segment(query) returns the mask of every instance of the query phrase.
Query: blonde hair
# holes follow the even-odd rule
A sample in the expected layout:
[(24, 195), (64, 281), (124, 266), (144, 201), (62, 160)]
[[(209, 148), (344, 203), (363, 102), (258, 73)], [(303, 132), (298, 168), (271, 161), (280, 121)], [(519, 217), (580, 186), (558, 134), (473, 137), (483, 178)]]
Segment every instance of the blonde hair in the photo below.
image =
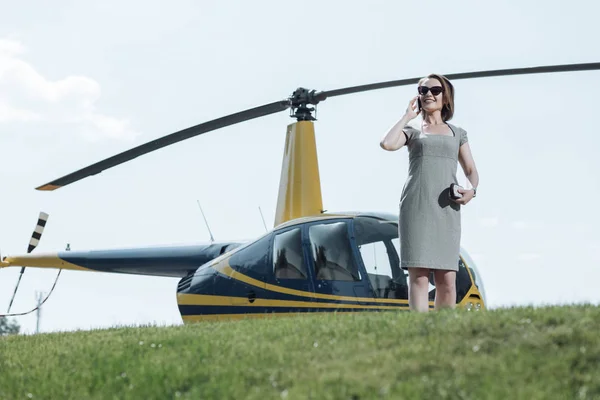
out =
[(443, 104), (441, 112), (441, 116), (443, 121), (448, 121), (452, 119), (454, 112), (454, 88), (452, 84), (445, 76), (438, 74), (432, 73), (423, 78), (419, 80), (418, 85), (420, 85), (427, 79), (436, 79), (440, 82), (443, 89), (442, 96), (442, 100)]

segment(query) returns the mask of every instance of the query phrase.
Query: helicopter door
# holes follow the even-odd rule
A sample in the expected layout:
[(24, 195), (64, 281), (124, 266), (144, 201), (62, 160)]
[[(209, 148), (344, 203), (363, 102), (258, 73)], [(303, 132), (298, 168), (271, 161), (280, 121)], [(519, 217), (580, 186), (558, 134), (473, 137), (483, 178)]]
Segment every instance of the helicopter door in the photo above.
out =
[(272, 261), (272, 273), (271, 275), (272, 283), (285, 289), (291, 289), (306, 292), (306, 298), (302, 301), (310, 301), (312, 287), (307, 265), (306, 255), (302, 243), (302, 232), (301, 227), (292, 227), (288, 229), (279, 231), (274, 234), (273, 239), (271, 259)]
[[(347, 220), (330, 220), (307, 224), (306, 229), (307, 241), (309, 248), (311, 271), (313, 273), (315, 293), (349, 297), (358, 297), (369, 298), (373, 297), (366, 276), (359, 267), (357, 250), (353, 242), (350, 226)], [(337, 302), (342, 300), (332, 300)]]
[(377, 218), (359, 216), (354, 219), (353, 223), (355, 242), (360, 252), (361, 262), (367, 274), (376, 298), (408, 299), (408, 273), (400, 268), (400, 245), (398, 237), (398, 228), (397, 223), (391, 223), (387, 220), (381, 220)]

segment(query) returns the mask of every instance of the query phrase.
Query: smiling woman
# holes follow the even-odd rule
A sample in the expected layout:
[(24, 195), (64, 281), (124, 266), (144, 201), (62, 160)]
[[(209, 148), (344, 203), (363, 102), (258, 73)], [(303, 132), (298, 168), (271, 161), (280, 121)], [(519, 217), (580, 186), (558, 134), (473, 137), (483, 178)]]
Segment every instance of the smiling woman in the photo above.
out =
[[(450, 81), (442, 75), (430, 74), (418, 82), (418, 95), (411, 100), (405, 114), (386, 134), (380, 142), (382, 148), (389, 151), (395, 151), (407, 145), (409, 154), (409, 174), (401, 194), (400, 205), (399, 230), (402, 268), (409, 270), (409, 302), (412, 310), (428, 312), (428, 291), (430, 270), (432, 270), (436, 287), (435, 306), (453, 308), (456, 303), (456, 274), (458, 267), (461, 232), (461, 206), (466, 205), (475, 195), (479, 177), (470, 151), (466, 130), (448, 123), (454, 113), (454, 88)], [(456, 169), (459, 161), (473, 188), (466, 190), (459, 187), (455, 194), (453, 187), (457, 184)], [(411, 127), (408, 122), (422, 114), (421, 130)]]

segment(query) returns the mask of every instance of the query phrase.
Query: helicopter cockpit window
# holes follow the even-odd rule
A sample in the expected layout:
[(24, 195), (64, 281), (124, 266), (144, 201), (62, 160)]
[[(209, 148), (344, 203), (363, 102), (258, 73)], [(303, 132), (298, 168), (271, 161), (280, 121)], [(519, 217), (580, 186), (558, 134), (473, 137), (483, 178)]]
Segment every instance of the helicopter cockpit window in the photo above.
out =
[(317, 280), (348, 281), (360, 281), (361, 277), (355, 260), (353, 256), (346, 222), (335, 222), (312, 225), (309, 229), (309, 237), (315, 268), (315, 275)]
[(400, 269), (398, 228), (397, 221), (383, 221), (379, 219), (370, 217), (356, 217), (354, 221), (354, 229), (355, 239), (372, 287), (378, 297), (387, 298), (408, 299), (408, 282), (407, 271)]
[(269, 267), (268, 263), (269, 259), (269, 251), (271, 239), (271, 235), (267, 235), (241, 249), (231, 256), (229, 260), (230, 267), (236, 271), (250, 276), (256, 279), (263, 277), (269, 273)]
[(301, 231), (299, 227), (282, 233), (276, 234), (274, 238), (273, 251), (273, 271), (277, 279), (307, 279), (307, 273), (303, 258), (301, 238)]

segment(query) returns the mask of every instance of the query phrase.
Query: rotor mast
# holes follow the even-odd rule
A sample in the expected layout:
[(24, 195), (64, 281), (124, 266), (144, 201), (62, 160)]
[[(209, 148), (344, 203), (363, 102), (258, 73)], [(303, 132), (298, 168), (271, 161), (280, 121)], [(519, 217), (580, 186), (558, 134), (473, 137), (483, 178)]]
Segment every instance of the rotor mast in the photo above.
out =
[(316, 105), (325, 98), (323, 92), (310, 91), (303, 88), (297, 88), (290, 98), (290, 116), (297, 121), (287, 126), (276, 212), (274, 222), (274, 226), (296, 218), (321, 214), (323, 210), (323, 205), (314, 126), (315, 118), (312, 114), (317, 110), (309, 105)]

